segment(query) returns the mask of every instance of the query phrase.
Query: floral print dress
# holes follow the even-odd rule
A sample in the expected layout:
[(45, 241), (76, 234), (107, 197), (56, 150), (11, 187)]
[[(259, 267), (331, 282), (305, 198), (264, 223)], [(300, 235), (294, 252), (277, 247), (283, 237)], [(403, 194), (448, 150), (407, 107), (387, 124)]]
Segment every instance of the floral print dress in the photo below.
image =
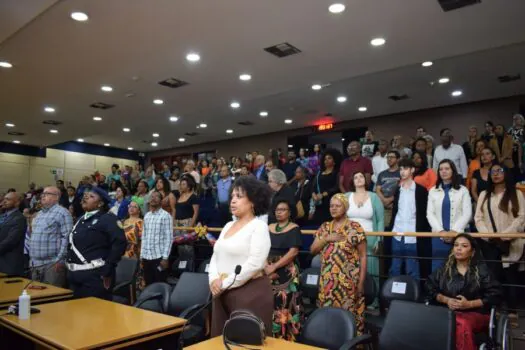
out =
[[(304, 321), (303, 309), (299, 287), (299, 266), (295, 260), (285, 266), (275, 271), (270, 277), (272, 280), (272, 287), (274, 294), (274, 307), (272, 327), (272, 333), (273, 337), (287, 340), (288, 341), (296, 341), (301, 329), (301, 325)], [(289, 249), (294, 247), (301, 248), (301, 232), (298, 226), (287, 231), (278, 233), (269, 231), (272, 244), (268, 260), (268, 264), (275, 263), (288, 253)]]
[[(127, 242), (127, 247), (125, 252), (124, 257), (135, 259), (140, 259), (141, 240), (143, 231), (144, 223), (143, 219), (127, 219), (124, 223), (124, 230)], [(136, 289), (141, 292), (145, 287), (145, 282), (143, 278), (143, 271), (142, 264), (141, 262), (137, 275), (136, 284)]]
[(364, 319), (365, 303), (364, 296), (358, 296), (358, 287), (360, 276), (360, 261), (358, 249), (358, 244), (366, 240), (365, 232), (359, 223), (349, 220), (337, 230), (332, 232), (333, 222), (326, 222), (321, 225), (316, 234), (317, 238), (326, 237), (331, 233), (337, 233), (347, 237), (347, 239), (337, 242), (328, 243), (320, 252), (321, 260), (321, 270), (318, 299), (318, 307), (333, 307), (346, 309), (354, 315), (358, 335), (362, 335), (364, 331)]

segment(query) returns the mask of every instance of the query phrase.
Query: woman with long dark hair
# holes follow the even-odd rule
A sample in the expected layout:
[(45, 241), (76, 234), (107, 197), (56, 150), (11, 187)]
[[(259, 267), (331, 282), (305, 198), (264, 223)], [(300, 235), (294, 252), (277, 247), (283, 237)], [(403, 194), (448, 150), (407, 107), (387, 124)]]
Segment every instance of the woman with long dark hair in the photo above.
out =
[[(427, 219), (432, 229), (432, 232), (444, 232), (463, 233), (469, 222), (472, 216), (472, 208), (470, 196), (466, 187), (461, 184), (461, 178), (454, 163), (450, 159), (445, 159), (440, 162), (438, 169), (438, 179), (436, 185), (429, 192), (427, 210)], [(432, 256), (438, 258), (446, 258), (449, 254), (451, 247), (451, 239), (434, 237), (432, 240)], [(442, 263), (441, 259), (432, 260), (432, 271), (436, 271), (440, 267)]]
[(411, 158), (414, 163), (415, 168), (414, 177), (414, 181), (418, 184), (424, 187), (429, 191), (433, 187), (435, 186), (437, 179), (436, 172), (435, 174), (434, 170), (428, 167), (428, 157), (424, 152), (420, 151), (414, 151)]
[(445, 305), (456, 313), (456, 349), (469, 350), (476, 349), (474, 333), (487, 332), (490, 319), (489, 314), (491, 307), (499, 305), (501, 298), (501, 291), (499, 283), (494, 279), (486, 265), (478, 260), (479, 252), (474, 238), (467, 234), (459, 234), (454, 239), (452, 243), (453, 248), (446, 261), (441, 267), (430, 275), (426, 282), (426, 289), (431, 301)]
[[(517, 232), (523, 232), (523, 227), (525, 223), (525, 199), (521, 192), (515, 188), (515, 183), (511, 173), (508, 168), (496, 163), (490, 169), (488, 188), (479, 195), (475, 216), (475, 223), (479, 233), (507, 233), (511, 236)], [(499, 263), (489, 263), (489, 266), (496, 277), (501, 281), (508, 284), (519, 284), (518, 263), (523, 254), (525, 239), (497, 238), (481, 242), (484, 259), (500, 261)], [(517, 289), (509, 286), (506, 290), (506, 299), (509, 309), (515, 310), (518, 302)]]
[(156, 181), (155, 188), (162, 196), (161, 205), (162, 209), (169, 213), (172, 216), (174, 223), (176, 219), (176, 198), (174, 194), (170, 190), (170, 185), (167, 179), (163, 177), (159, 177)]
[(481, 154), (484, 148), (488, 147), (486, 143), (483, 139), (479, 139), (474, 142), (473, 148), (472, 158), (469, 162), (468, 171), (466, 181), (466, 186), (470, 192), (473, 175), (475, 171), (481, 168)]
[(496, 158), (496, 155), (492, 149), (488, 147), (486, 147), (481, 150), (480, 155), (480, 168), (474, 171), (472, 175), (470, 190), (471, 195), (474, 201), (477, 202), (479, 197), (480, 193), (488, 188), (488, 183), (490, 175), (489, 173), (492, 166)]

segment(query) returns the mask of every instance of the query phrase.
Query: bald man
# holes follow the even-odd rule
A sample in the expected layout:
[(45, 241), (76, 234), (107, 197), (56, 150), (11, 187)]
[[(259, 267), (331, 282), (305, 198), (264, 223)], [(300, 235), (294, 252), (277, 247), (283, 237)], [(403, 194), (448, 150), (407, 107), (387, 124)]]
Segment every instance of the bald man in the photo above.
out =
[(0, 271), (9, 275), (22, 276), (24, 272), (24, 244), (25, 234), (27, 227), (27, 221), (19, 209), (21, 201), (21, 196), (16, 192), (9, 192), (4, 197), (2, 204), (3, 213), (0, 228)]
[(60, 287), (64, 287), (66, 283), (66, 271), (64, 262), (67, 254), (68, 239), (73, 226), (72, 217), (67, 209), (59, 205), (59, 201), (61, 196), (61, 191), (56, 187), (46, 187), (41, 195), (41, 203), (42, 209), (32, 221), (32, 229), (29, 247), (30, 264), (32, 279)]

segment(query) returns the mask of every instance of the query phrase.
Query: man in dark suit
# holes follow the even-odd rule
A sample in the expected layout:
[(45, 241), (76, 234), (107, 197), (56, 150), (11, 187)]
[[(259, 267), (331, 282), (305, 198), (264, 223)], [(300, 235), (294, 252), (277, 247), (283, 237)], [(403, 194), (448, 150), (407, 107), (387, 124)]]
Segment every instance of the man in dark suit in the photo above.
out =
[(255, 158), (254, 165), (253, 174), (257, 179), (266, 183), (268, 182), (268, 176), (267, 171), (265, 168), (265, 157), (262, 155), (257, 155)]
[(14, 275), (21, 276), (24, 272), (24, 243), (27, 224), (26, 219), (20, 211), (19, 208), (21, 200), (20, 195), (15, 192), (11, 192), (6, 194), (2, 203), (2, 207), (4, 211), (0, 228), (0, 271), (9, 275)]

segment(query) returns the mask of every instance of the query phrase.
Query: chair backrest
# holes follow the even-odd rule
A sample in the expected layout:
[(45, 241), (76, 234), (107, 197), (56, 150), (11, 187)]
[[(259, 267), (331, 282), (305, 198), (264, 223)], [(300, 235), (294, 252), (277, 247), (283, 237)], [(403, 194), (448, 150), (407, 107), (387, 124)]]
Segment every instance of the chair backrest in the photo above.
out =
[(394, 300), (402, 300), (415, 302), (419, 300), (420, 296), (420, 288), (419, 283), (415, 279), (410, 276), (403, 275), (391, 277), (384, 283), (382, 288), (380, 297), (381, 303), (384, 308), (388, 308), (390, 303)]
[(321, 268), (321, 260), (320, 255), (315, 255), (317, 256), (314, 256), (311, 262), (311, 266), (309, 267), (316, 268)]
[(301, 288), (304, 297), (311, 298), (317, 298), (319, 289), (320, 273), (320, 268), (308, 268), (302, 271), (300, 276)]
[(374, 278), (368, 274), (366, 274), (365, 285), (364, 287), (365, 305), (371, 305), (374, 301), (377, 295), (378, 291), (378, 287), (375, 282)]
[(139, 264), (140, 263), (138, 259), (123, 257), (122, 258), (117, 265), (116, 270), (115, 285), (117, 285), (126, 282), (131, 282), (136, 278), (136, 274), (138, 270)]
[(211, 294), (209, 286), (208, 274), (191, 272), (184, 272), (180, 277), (178, 282), (171, 292), (168, 309), (167, 313), (174, 316), (178, 316), (181, 312), (189, 307), (199, 304), (204, 304), (209, 301)]
[[(136, 307), (146, 310), (162, 313), (166, 313), (168, 309), (170, 295), (172, 290), (172, 288), (169, 284), (161, 282), (157, 282), (159, 283), (154, 283), (146, 287), (141, 293), (134, 305)], [(155, 294), (161, 294), (160, 298), (156, 298), (152, 300), (146, 300)]]
[(355, 320), (351, 312), (340, 308), (324, 307), (315, 310), (310, 316), (305, 323), (300, 338), (301, 343), (326, 349), (339, 349), (345, 342), (354, 338), (356, 334)]
[(455, 332), (456, 322), (454, 312), (445, 307), (429, 305), (407, 301), (393, 300), (391, 304), (382, 330), (379, 337), (379, 348), (382, 350), (418, 350), (422, 349), (429, 350), (455, 350)]
[(176, 259), (173, 264), (172, 266), (172, 270), (175, 276), (175, 277), (180, 278), (181, 275), (185, 272), (193, 272), (194, 270), (194, 260), (191, 258), (183, 257), (179, 257), (181, 258)]
[(208, 273), (208, 270), (210, 262), (211, 259), (206, 259), (208, 260), (205, 260), (200, 264), (197, 272), (202, 273)]

